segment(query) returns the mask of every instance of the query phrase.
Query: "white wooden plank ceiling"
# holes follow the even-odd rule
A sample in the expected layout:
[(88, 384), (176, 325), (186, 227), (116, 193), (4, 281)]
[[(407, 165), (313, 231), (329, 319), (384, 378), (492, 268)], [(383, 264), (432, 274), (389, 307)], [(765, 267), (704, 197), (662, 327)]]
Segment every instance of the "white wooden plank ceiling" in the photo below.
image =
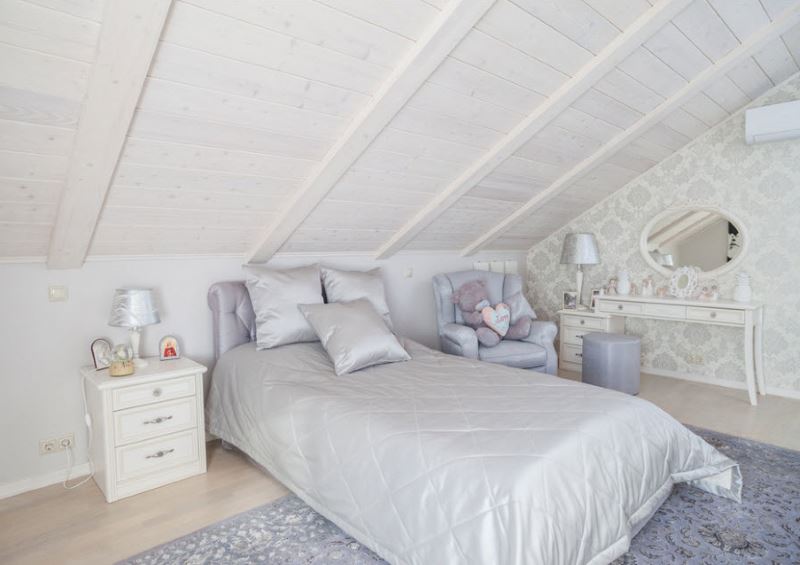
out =
[[(418, 0), (174, 0), (139, 98), (110, 186), (100, 180), (84, 190), (107, 194), (92, 234), (89, 255), (238, 254), (264, 260), (274, 252), (370, 252), (387, 256), (401, 249), (471, 251), (483, 248), (524, 250), (800, 69), (800, 0), (487, 0), (465, 29), (443, 24), (459, 4)], [(79, 266), (83, 255), (70, 237), (51, 238), (76, 148), (76, 132), (92, 119), (80, 113), (97, 60), (105, 4), (94, 0), (4, 0), (0, 5), (0, 258), (47, 257), (56, 266)], [(408, 59), (418, 53), (436, 53), (429, 69), (409, 72)], [(356, 128), (364, 118), (380, 124), (378, 130)]]

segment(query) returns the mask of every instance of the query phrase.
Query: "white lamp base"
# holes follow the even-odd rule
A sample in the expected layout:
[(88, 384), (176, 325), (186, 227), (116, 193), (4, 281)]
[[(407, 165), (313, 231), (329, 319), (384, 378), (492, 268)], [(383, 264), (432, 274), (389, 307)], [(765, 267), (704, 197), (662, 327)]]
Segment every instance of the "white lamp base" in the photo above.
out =
[(576, 284), (577, 298), (576, 305), (577, 309), (581, 309), (582, 303), (582, 295), (583, 281), (584, 275), (581, 264), (578, 264), (576, 274)]
[(137, 327), (131, 327), (129, 332), (130, 342), (133, 353), (133, 361), (135, 366), (140, 368), (148, 365), (148, 361), (139, 357), (140, 344), (141, 328)]

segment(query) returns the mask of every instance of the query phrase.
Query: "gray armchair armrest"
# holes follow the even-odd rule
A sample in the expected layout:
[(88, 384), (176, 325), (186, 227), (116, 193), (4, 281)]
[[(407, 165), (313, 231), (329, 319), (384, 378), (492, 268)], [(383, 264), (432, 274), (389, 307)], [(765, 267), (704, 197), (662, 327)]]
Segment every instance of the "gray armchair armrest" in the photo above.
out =
[(546, 373), (555, 375), (557, 371), (557, 355), (554, 344), (558, 329), (556, 324), (551, 321), (538, 321), (534, 320), (531, 325), (531, 330), (528, 336), (523, 340), (532, 343), (542, 346), (547, 350), (547, 354)]
[(473, 329), (467, 326), (453, 323), (443, 325), (441, 335), (441, 344), (443, 352), (473, 359), (478, 359), (478, 341), (476, 333)]

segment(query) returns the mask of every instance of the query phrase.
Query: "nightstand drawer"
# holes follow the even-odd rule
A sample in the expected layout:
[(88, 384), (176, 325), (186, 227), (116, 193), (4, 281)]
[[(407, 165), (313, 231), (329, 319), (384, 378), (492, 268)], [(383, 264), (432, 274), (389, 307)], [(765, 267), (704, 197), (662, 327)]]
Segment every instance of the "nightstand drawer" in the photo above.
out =
[(118, 481), (124, 481), (140, 477), (194, 461), (199, 458), (198, 445), (198, 433), (197, 428), (154, 439), (116, 448), (116, 473)]
[(579, 329), (571, 327), (566, 327), (563, 329), (562, 336), (563, 342), (566, 344), (582, 347), (583, 335), (590, 333), (597, 330), (589, 329)]
[(582, 347), (579, 346), (567, 345), (566, 344), (562, 346), (562, 357), (565, 362), (574, 363), (581, 365), (582, 363)]
[(744, 324), (744, 312), (740, 310), (731, 310), (711, 308), (707, 308), (687, 307), (687, 318), (691, 320), (708, 321), (718, 323)]
[(594, 330), (604, 330), (606, 326), (606, 319), (602, 318), (595, 318), (587, 316), (569, 315), (563, 315), (564, 325), (580, 328), (586, 328)]
[(141, 407), (114, 412), (114, 424), (115, 444), (118, 446), (159, 436), (197, 426), (197, 400), (195, 396), (189, 396), (178, 400), (158, 403)]
[(129, 386), (113, 390), (112, 405), (114, 411), (183, 397), (195, 395), (195, 376), (186, 376), (139, 385)]

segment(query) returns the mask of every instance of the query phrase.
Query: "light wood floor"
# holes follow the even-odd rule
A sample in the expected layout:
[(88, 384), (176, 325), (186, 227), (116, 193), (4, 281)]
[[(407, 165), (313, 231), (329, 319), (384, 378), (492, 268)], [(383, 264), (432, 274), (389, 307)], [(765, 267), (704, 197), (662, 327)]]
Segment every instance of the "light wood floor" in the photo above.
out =
[[(225, 451), (215, 442), (209, 445), (208, 473), (110, 504), (106, 504), (98, 488), (91, 482), (73, 491), (65, 491), (59, 484), (0, 501), (0, 564), (109, 564), (282, 496), (287, 492), (282, 485), (256, 468), (238, 453)], [(745, 392), (643, 374), (640, 396), (658, 405), (682, 422), (800, 450), (800, 401), (771, 396), (761, 397), (759, 407), (750, 407)], [(565, 378), (578, 378), (575, 374), (563, 373)]]

